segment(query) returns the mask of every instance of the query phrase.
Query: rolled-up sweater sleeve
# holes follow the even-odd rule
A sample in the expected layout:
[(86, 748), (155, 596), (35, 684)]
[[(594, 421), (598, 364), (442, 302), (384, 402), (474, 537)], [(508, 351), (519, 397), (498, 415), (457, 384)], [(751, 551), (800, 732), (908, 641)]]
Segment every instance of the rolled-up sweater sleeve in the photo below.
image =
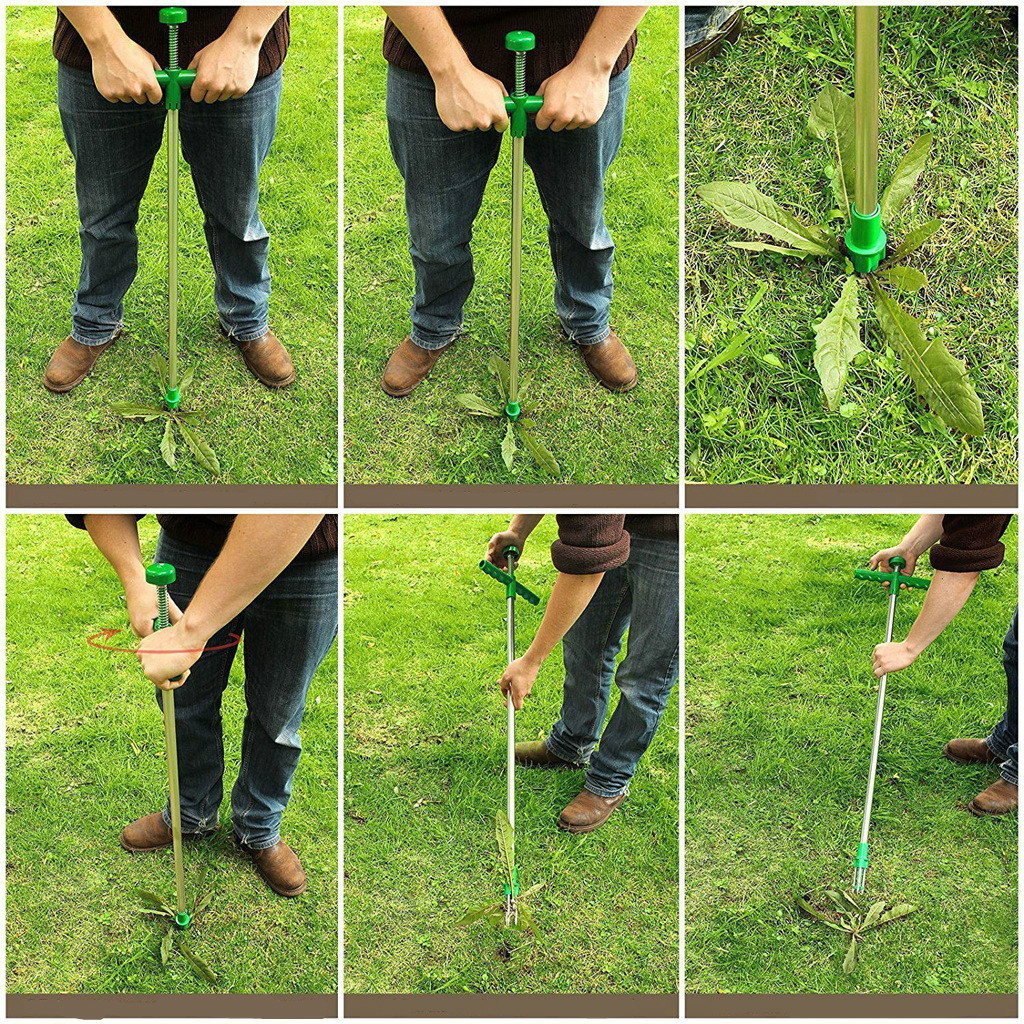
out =
[(1008, 515), (946, 514), (942, 520), (943, 533), (939, 541), (930, 550), (930, 561), (935, 570), (965, 573), (994, 569), (1002, 563), (1006, 551), (1000, 540), (1012, 517)]
[(571, 575), (584, 575), (600, 573), (623, 565), (628, 559), (630, 547), (629, 533), (624, 529), (625, 515), (590, 515), (562, 514), (556, 516), (559, 536), (551, 548), (552, 561), (557, 571)]

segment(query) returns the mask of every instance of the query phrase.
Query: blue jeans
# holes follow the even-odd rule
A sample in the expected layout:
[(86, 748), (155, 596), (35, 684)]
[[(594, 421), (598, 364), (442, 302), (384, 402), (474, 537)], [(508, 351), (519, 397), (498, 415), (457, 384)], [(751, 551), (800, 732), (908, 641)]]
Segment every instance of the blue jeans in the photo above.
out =
[(989, 748), (1001, 761), (1000, 772), (1003, 779), (1015, 786), (1018, 784), (1018, 738), (1017, 693), (1018, 678), (1017, 665), (1017, 625), (1019, 609), (1015, 609), (1003, 646), (1004, 654), (1004, 667), (1007, 680), (1007, 708), (1002, 720), (994, 729), (986, 741)]
[[(58, 104), (64, 135), (74, 159), (80, 227), (81, 265), (79, 282), (72, 306), (72, 337), (81, 344), (94, 346), (109, 342), (123, 325), (123, 300), (138, 271), (137, 218), (154, 162), (161, 147), (166, 113), (163, 105), (108, 102), (96, 90), (91, 73), (58, 64)], [(270, 284), (269, 237), (258, 212), (258, 174), (274, 138), (283, 78), (280, 70), (259, 80), (243, 98), (215, 104), (194, 103), (184, 94), (179, 118), (183, 156), (190, 166), (197, 197), (204, 214), (204, 229), (215, 276), (214, 297), (221, 325), (228, 335), (242, 342), (261, 337), (268, 329)]]
[[(228, 642), (228, 633), (243, 635), (246, 715), (242, 734), (240, 771), (231, 794), (231, 815), (235, 836), (254, 849), (268, 848), (279, 842), (281, 818), (289, 799), (302, 748), (299, 732), (312, 675), (327, 655), (337, 631), (337, 556), (292, 563), (242, 612), (209, 640), (210, 647)], [(221, 703), (237, 648), (202, 654), (185, 683), (175, 691), (175, 716), (178, 746), (182, 828), (185, 833), (202, 833), (216, 827), (223, 794), (224, 756)], [(178, 579), (169, 589), (174, 601), (184, 610), (216, 557), (210, 552), (180, 542), (162, 532), (157, 546), (156, 560), (173, 564)], [(170, 825), (169, 809), (164, 807), (163, 818)], [(157, 698), (162, 707), (162, 691), (157, 689)]]
[[(550, 752), (564, 760), (589, 764), (585, 789), (607, 799), (627, 792), (631, 778), (653, 738), (678, 675), (679, 650), (678, 601), (679, 542), (632, 536), (628, 563), (607, 572), (586, 609), (563, 640), (565, 674), (561, 715), (546, 740)], [(600, 738), (600, 747), (594, 752), (608, 708), (613, 677), (619, 690), (619, 701)], [(629, 631), (627, 651), (616, 672), (616, 661), (627, 627)]]
[[(406, 210), (416, 290), (411, 311), (411, 338), (417, 345), (433, 351), (448, 345), (463, 327), (463, 308), (474, 282), (471, 242), (473, 223), (480, 208), (488, 177), (501, 152), (503, 135), (494, 131), (454, 132), (445, 127), (437, 112), (432, 78), (388, 66), (386, 107), (391, 151), (405, 183)], [(539, 131), (531, 119), (524, 145), (525, 161), (531, 167), (549, 224), (549, 243), (555, 275), (555, 307), (565, 333), (575, 344), (586, 345), (604, 341), (609, 335), (614, 245), (604, 221), (604, 178), (621, 144), (629, 87), (629, 69), (611, 79), (608, 106), (596, 126), (561, 132)]]

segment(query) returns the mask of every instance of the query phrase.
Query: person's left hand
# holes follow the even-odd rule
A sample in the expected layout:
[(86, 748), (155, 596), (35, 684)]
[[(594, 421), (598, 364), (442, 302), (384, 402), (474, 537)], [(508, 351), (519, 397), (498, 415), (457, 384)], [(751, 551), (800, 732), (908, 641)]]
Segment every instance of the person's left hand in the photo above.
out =
[(227, 35), (222, 35), (198, 52), (189, 66), (197, 71), (189, 96), (195, 102), (213, 103), (242, 97), (253, 87), (258, 71), (260, 49)]
[(505, 705), (510, 694), (514, 708), (518, 710), (522, 709), (524, 700), (530, 693), (538, 674), (540, 665), (522, 656), (509, 664), (500, 679), (499, 684), (502, 693), (506, 698)]
[(544, 103), (535, 118), (536, 128), (554, 131), (591, 127), (600, 119), (607, 105), (609, 94), (609, 78), (607, 74), (580, 66), (571, 61), (567, 66), (545, 80), (538, 89), (538, 94), (543, 97)]
[(145, 675), (161, 689), (172, 690), (182, 686), (188, 677), (191, 665), (195, 663), (202, 654), (208, 638), (198, 637), (189, 627), (182, 618), (176, 624), (154, 632), (140, 641), (137, 658)]
[(873, 657), (874, 674), (878, 678), (888, 673), (897, 672), (910, 666), (916, 659), (916, 654), (910, 651), (905, 642), (891, 642), (879, 644), (874, 648)]

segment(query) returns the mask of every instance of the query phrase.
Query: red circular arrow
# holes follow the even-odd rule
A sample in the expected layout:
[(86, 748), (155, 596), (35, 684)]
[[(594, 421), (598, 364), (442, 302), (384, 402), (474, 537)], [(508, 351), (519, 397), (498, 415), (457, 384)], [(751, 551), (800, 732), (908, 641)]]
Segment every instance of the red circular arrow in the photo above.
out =
[[(99, 649), (117, 652), (139, 654), (139, 648), (122, 648), (96, 642), (98, 637), (108, 641), (123, 630), (106, 628), (86, 638), (88, 644)], [(151, 653), (169, 654), (174, 653), (207, 653), (230, 649), (237, 647), (241, 641), (241, 636), (233, 633), (229, 633), (229, 643), (196, 649), (178, 649), (155, 651)]]

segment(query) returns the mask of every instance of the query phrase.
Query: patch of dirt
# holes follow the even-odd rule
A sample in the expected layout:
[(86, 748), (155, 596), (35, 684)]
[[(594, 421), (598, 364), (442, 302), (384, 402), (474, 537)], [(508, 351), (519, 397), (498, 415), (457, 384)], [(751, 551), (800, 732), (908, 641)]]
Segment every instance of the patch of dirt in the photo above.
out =
[(503, 943), (496, 949), (496, 959), (504, 963), (510, 962), (512, 958), (512, 948), (507, 943)]

